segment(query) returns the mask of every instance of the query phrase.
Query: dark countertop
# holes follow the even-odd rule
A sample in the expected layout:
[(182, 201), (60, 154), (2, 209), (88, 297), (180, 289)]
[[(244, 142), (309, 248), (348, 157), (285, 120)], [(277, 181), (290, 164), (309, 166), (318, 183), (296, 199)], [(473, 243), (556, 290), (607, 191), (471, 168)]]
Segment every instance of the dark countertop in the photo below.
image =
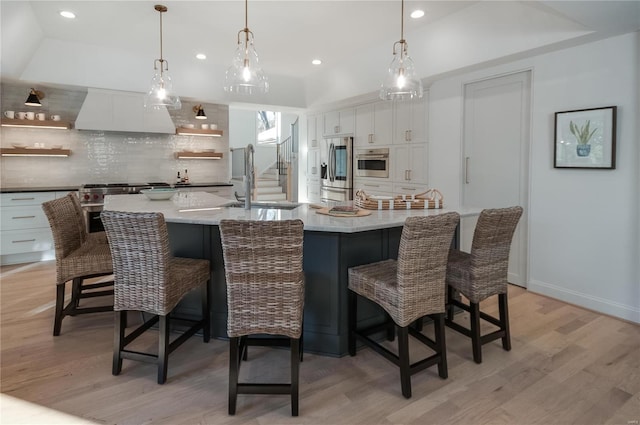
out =
[(22, 187), (18, 188), (10, 187), (0, 187), (0, 193), (13, 193), (36, 192), (54, 192), (77, 191), (79, 188), (79, 186), (55, 186), (51, 187)]
[[(79, 186), (63, 186), (41, 187), (0, 187), (0, 193), (14, 193), (37, 192), (53, 192), (76, 191), (81, 187)], [(233, 186), (233, 184), (226, 182), (211, 182), (207, 183), (199, 183), (179, 184), (173, 185), (178, 188), (185, 187), (183, 188), (192, 187), (214, 187)]]

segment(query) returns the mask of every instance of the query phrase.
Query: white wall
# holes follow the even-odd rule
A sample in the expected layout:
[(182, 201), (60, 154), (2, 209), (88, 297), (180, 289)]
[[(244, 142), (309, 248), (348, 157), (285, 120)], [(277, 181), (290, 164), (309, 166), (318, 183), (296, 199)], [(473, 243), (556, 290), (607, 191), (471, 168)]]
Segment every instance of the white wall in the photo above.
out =
[[(525, 69), (532, 69), (532, 111), (531, 122), (529, 244), (529, 290), (632, 321), (640, 322), (640, 227), (639, 116), (640, 33), (632, 33), (438, 81), (429, 88), (429, 141), (429, 183), (446, 193), (451, 206), (459, 205), (462, 180), (461, 152), (463, 112), (463, 86), (467, 83)], [(617, 157), (615, 170), (553, 169), (554, 112), (597, 107), (617, 105)]]

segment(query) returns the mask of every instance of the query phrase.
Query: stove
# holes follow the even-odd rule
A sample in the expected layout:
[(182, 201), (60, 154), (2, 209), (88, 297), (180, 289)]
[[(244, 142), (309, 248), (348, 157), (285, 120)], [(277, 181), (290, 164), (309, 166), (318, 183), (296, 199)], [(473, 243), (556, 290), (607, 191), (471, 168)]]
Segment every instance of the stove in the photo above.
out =
[(88, 233), (103, 231), (104, 227), (100, 219), (100, 214), (103, 208), (105, 195), (130, 194), (135, 194), (140, 193), (140, 190), (161, 187), (171, 187), (170, 184), (162, 182), (153, 182), (149, 183), (141, 183), (137, 184), (127, 183), (84, 184), (79, 189), (79, 197), (85, 216), (85, 222)]
[(148, 183), (114, 183), (84, 184), (79, 189), (79, 196), (81, 204), (85, 205), (90, 204), (97, 206), (103, 204), (105, 195), (128, 194), (135, 194), (140, 193), (140, 190), (145, 189), (161, 187), (170, 187), (170, 184), (163, 182), (152, 182)]

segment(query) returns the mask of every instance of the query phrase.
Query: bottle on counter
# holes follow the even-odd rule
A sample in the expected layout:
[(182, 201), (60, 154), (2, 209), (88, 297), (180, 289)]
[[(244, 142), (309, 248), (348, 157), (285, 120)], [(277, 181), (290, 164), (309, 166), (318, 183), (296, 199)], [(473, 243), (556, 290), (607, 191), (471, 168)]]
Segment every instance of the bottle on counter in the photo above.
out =
[(186, 168), (184, 171), (184, 180), (183, 178), (184, 183), (189, 183), (189, 178), (188, 173)]
[(182, 181), (179, 170), (177, 173), (176, 183), (181, 183)]

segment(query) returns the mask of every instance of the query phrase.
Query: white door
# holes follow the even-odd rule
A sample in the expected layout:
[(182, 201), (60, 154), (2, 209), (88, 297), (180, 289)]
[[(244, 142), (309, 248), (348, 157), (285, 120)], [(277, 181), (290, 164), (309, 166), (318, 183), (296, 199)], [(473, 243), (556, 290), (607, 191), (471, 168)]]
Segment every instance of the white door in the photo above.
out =
[[(465, 85), (464, 95), (463, 186), (463, 207), (495, 208), (519, 205), (525, 209), (516, 231), (512, 244), (509, 265), (509, 282), (526, 287), (527, 279), (527, 234), (529, 162), (530, 118), (530, 72), (527, 71)], [(470, 248), (476, 219), (464, 219), (462, 223), (462, 248), (466, 250)]]

